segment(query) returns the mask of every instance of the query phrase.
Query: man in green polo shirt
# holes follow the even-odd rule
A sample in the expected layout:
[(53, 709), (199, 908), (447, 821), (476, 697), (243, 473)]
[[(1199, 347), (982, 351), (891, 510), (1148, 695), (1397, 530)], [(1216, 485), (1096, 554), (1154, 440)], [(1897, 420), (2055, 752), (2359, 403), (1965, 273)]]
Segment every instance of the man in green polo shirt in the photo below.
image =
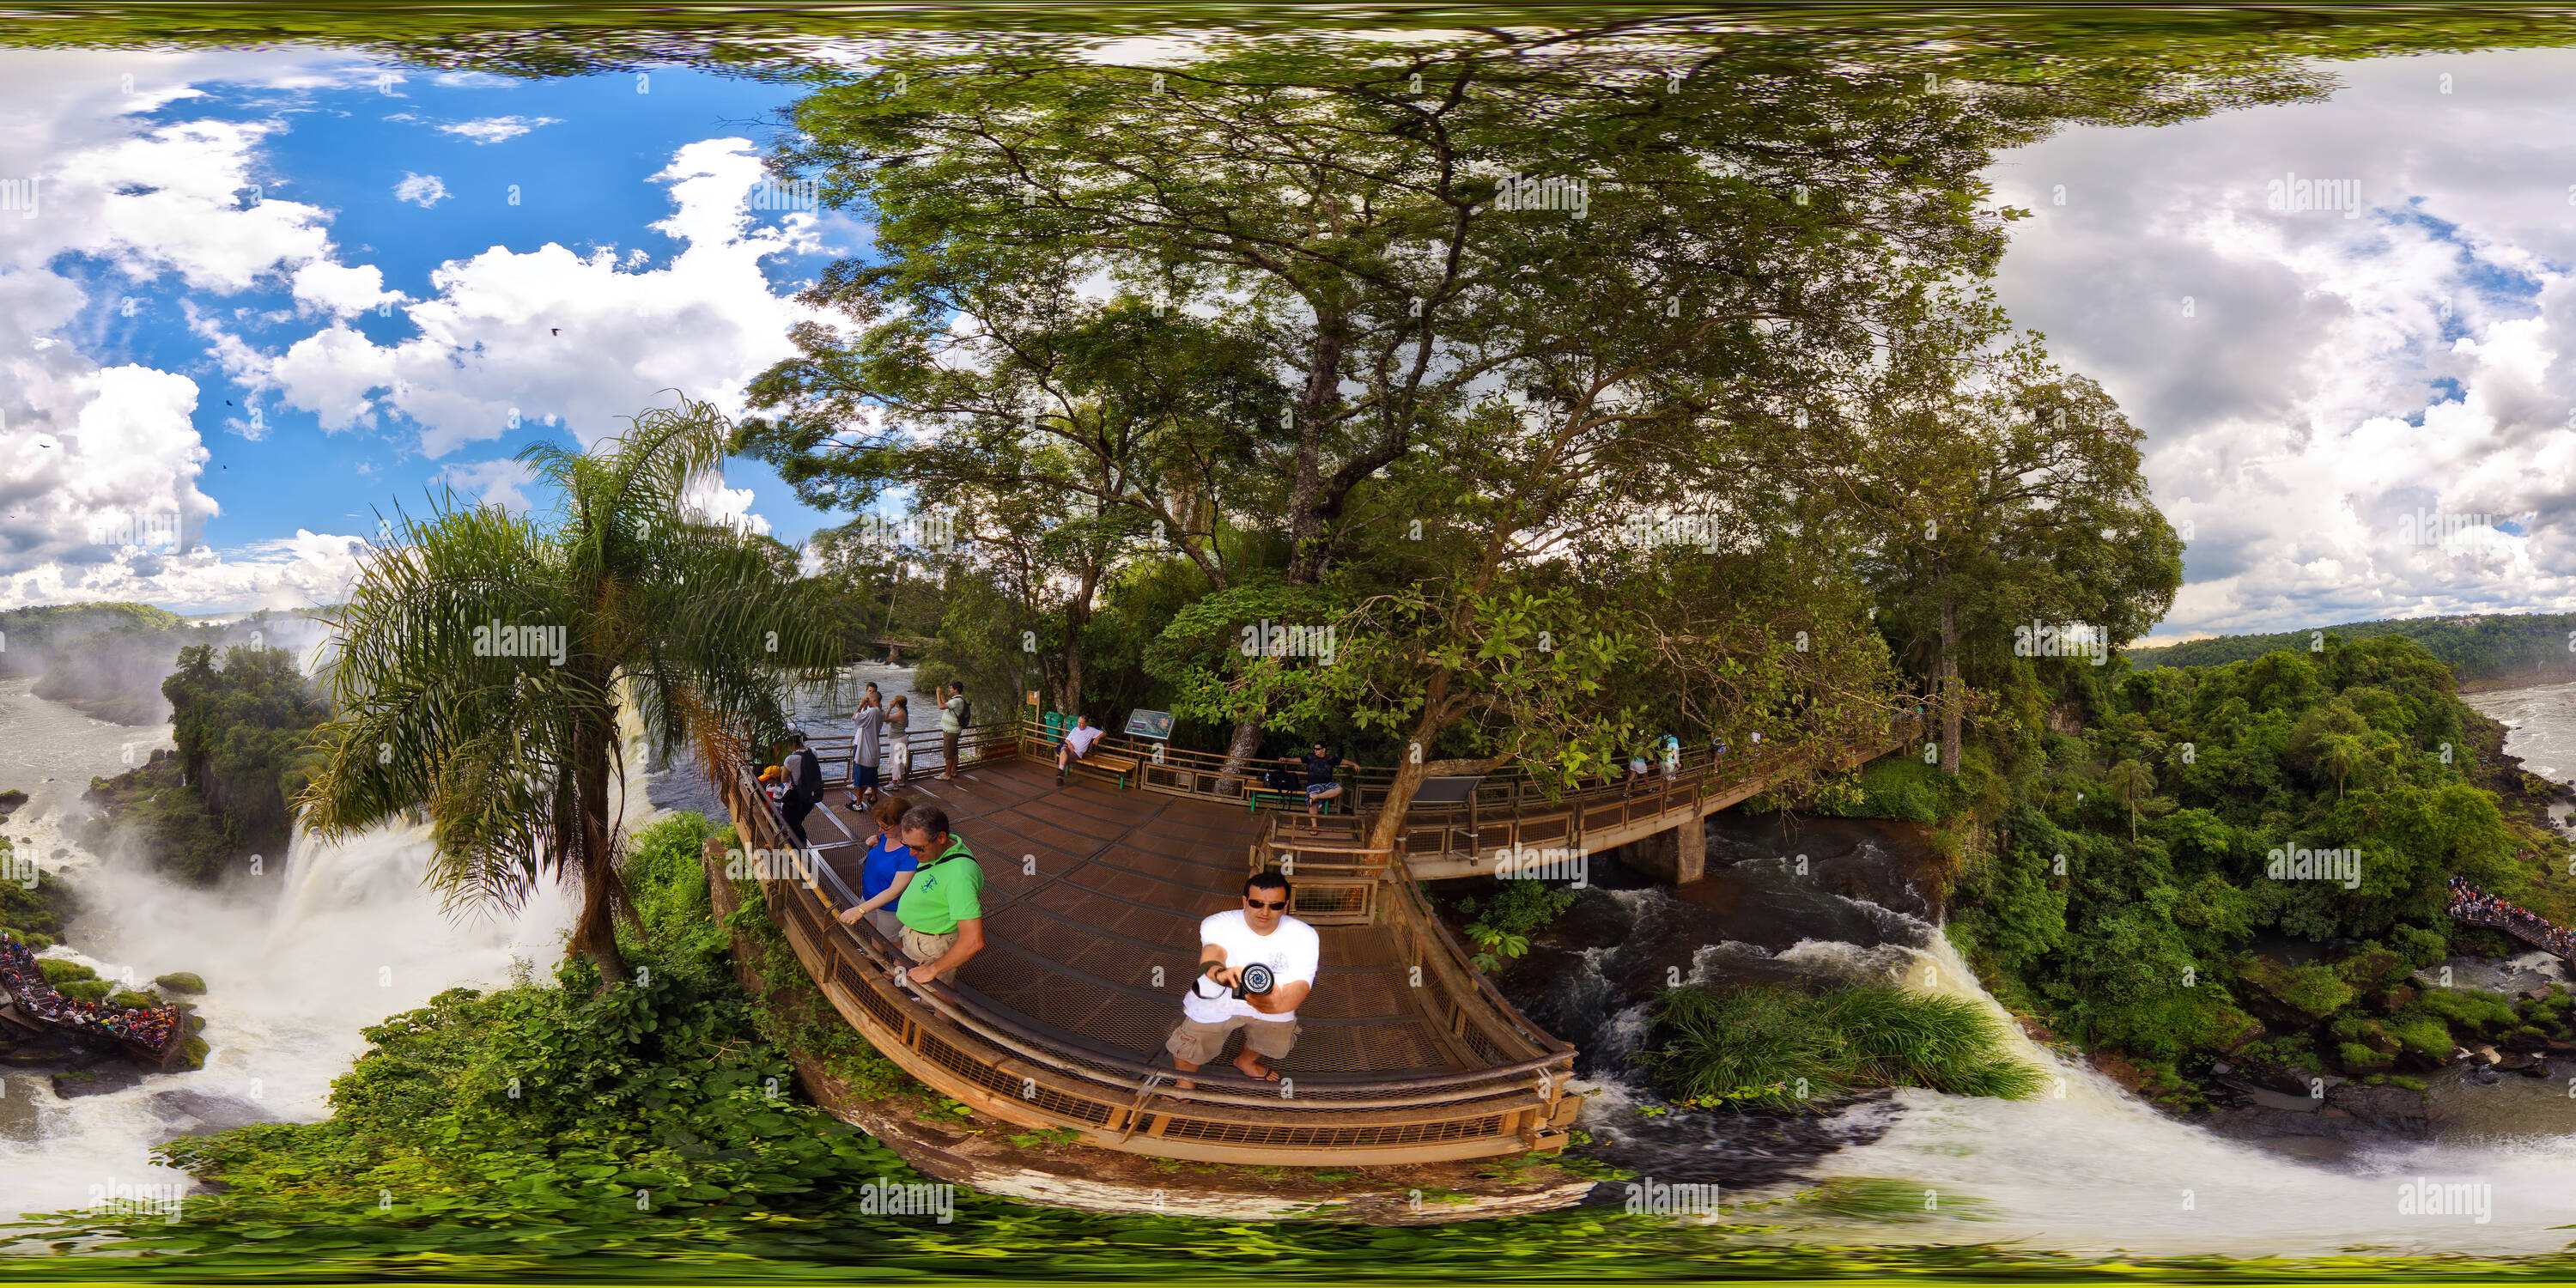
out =
[(985, 946), (980, 900), (985, 876), (963, 839), (950, 835), (950, 820), (941, 806), (923, 803), (907, 811), (900, 821), (901, 835), (920, 868), (897, 901), (896, 916), (902, 927), (901, 949), (916, 964), (907, 973), (914, 983), (925, 983), (935, 978), (954, 987), (958, 969)]

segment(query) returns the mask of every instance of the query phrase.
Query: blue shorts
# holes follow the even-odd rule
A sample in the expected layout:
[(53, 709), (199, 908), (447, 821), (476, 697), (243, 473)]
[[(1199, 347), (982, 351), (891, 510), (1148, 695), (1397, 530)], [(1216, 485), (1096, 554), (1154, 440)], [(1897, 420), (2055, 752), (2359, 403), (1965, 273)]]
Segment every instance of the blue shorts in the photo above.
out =
[(1306, 793), (1310, 799), (1318, 798), (1327, 793), (1336, 789), (1339, 785), (1335, 783), (1309, 783), (1306, 788)]
[(863, 789), (876, 787), (879, 783), (879, 769), (872, 765), (860, 765), (854, 767), (852, 774), (852, 785), (854, 789)]

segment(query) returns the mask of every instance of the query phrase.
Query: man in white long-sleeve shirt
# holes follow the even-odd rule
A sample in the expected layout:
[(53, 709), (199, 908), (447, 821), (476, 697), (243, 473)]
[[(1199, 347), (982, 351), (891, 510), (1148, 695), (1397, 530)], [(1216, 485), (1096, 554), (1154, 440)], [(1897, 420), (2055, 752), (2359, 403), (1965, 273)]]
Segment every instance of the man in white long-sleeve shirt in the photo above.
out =
[[(1183, 1001), (1184, 1019), (1166, 1044), (1178, 1070), (1193, 1073), (1218, 1054), (1235, 1028), (1244, 1029), (1243, 1050), (1233, 1063), (1246, 1077), (1268, 1080), (1279, 1076), (1262, 1058), (1277, 1062), (1288, 1056), (1300, 1031), (1294, 1013), (1310, 992), (1320, 966), (1320, 938), (1311, 925), (1284, 914), (1291, 898), (1288, 881), (1274, 870), (1247, 879), (1241, 908), (1208, 916), (1201, 924), (1201, 973), (1192, 979)], [(1245, 968), (1256, 962), (1268, 968), (1274, 983), (1267, 993), (1238, 995)], [(1176, 1086), (1187, 1090), (1193, 1083), (1177, 1079)]]

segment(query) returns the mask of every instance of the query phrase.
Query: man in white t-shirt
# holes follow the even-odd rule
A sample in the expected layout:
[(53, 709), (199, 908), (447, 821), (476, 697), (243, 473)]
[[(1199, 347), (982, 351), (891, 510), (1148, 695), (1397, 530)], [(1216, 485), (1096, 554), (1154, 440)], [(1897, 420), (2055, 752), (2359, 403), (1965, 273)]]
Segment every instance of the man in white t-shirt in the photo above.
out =
[(1103, 734), (1103, 730), (1090, 724), (1086, 716), (1077, 715), (1075, 727), (1066, 733), (1059, 750), (1056, 780), (1059, 787), (1064, 785), (1072, 762), (1084, 758)]
[[(1290, 1053), (1300, 1029), (1294, 1018), (1297, 1006), (1308, 996), (1320, 966), (1320, 939), (1313, 926), (1284, 914), (1291, 897), (1287, 880), (1273, 870), (1247, 879), (1242, 908), (1210, 915), (1200, 925), (1202, 973), (1192, 979), (1183, 1001), (1184, 1019), (1166, 1043), (1178, 1070), (1193, 1073), (1221, 1051), (1230, 1033), (1244, 1029), (1243, 1050), (1233, 1063), (1246, 1077), (1269, 1080), (1279, 1075), (1262, 1060), (1280, 1061)], [(1238, 995), (1246, 967), (1257, 963), (1267, 968), (1272, 982), (1268, 992)], [(1175, 1084), (1185, 1090), (1195, 1085), (1184, 1079)]]

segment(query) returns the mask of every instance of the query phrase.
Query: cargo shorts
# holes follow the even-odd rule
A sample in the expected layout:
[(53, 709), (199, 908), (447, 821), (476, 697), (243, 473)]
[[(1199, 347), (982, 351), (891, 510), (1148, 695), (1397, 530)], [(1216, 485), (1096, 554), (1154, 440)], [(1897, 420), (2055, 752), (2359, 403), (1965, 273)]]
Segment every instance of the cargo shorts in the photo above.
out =
[(1186, 1016), (1167, 1041), (1166, 1049), (1177, 1059), (1201, 1066), (1214, 1060), (1222, 1050), (1229, 1035), (1239, 1028), (1245, 1030), (1245, 1048), (1275, 1062), (1288, 1057), (1302, 1028), (1296, 1021), (1259, 1020), (1246, 1016), (1235, 1016), (1213, 1023), (1194, 1020)]

